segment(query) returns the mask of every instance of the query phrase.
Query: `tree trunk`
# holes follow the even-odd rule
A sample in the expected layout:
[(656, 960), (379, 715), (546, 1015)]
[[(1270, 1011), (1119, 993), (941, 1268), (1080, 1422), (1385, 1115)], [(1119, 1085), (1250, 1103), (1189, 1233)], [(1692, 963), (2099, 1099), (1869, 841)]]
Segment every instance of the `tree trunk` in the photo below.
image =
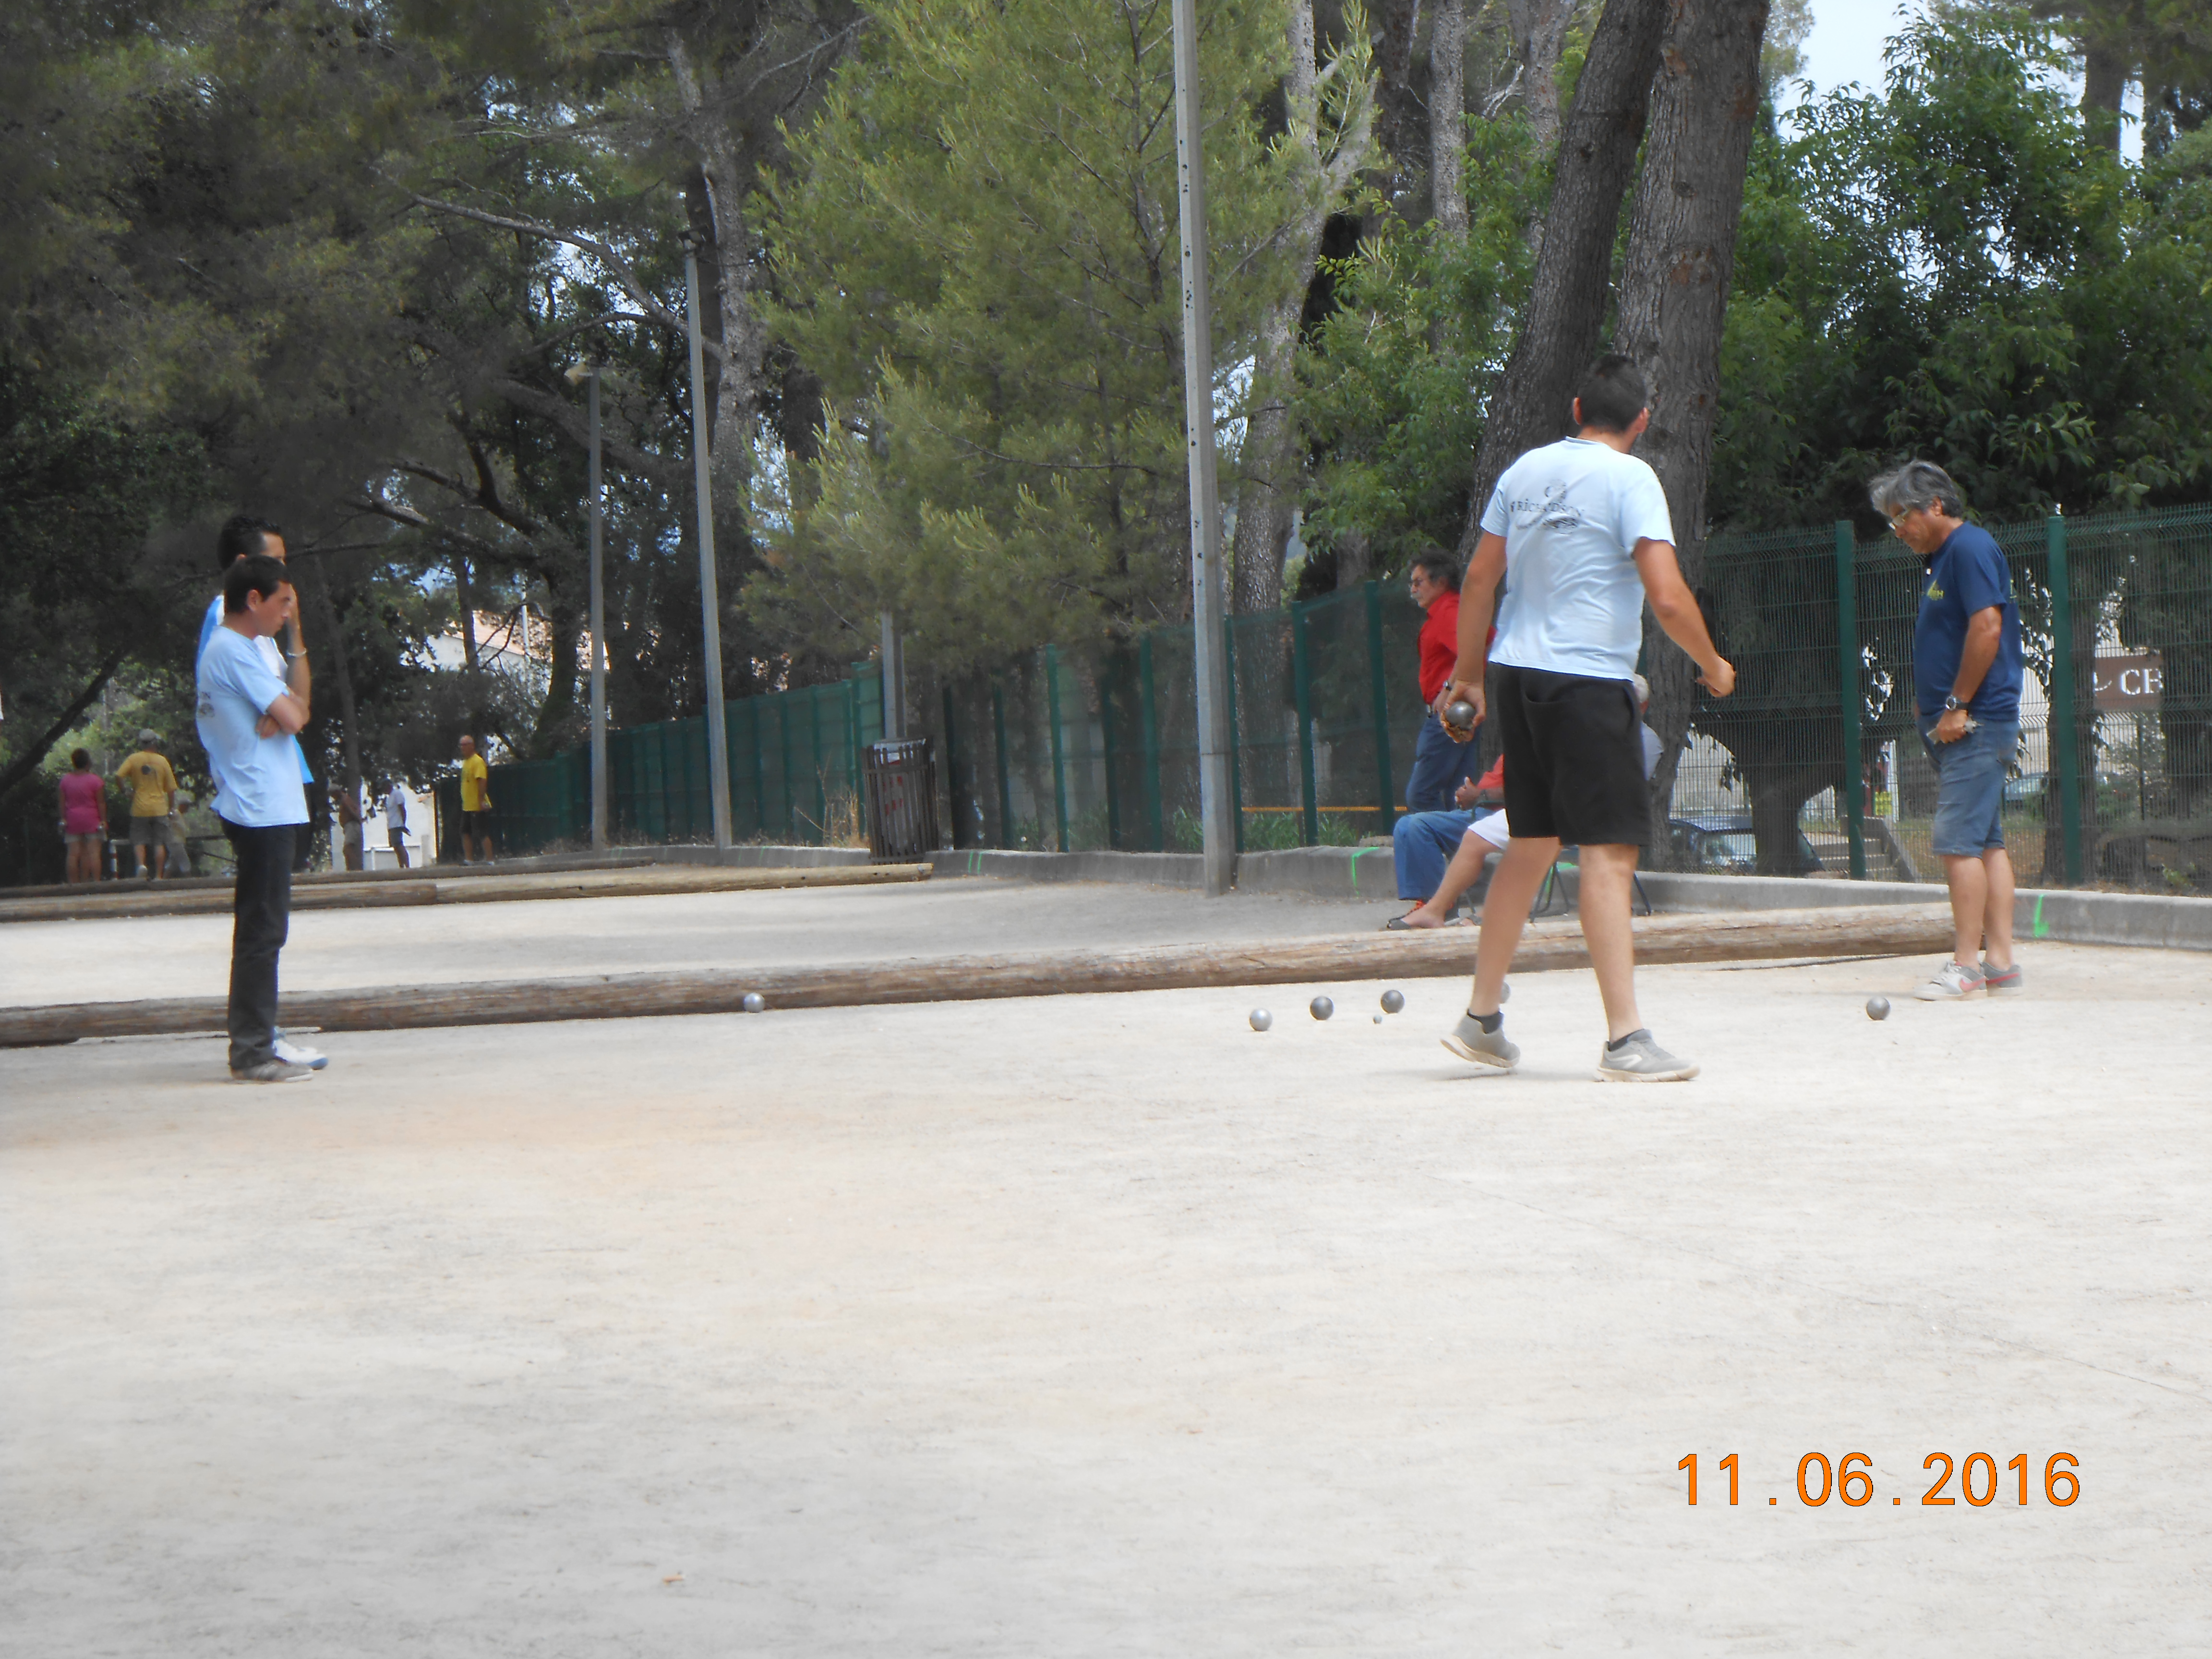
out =
[[(711, 266), (722, 354), (711, 414), (710, 480), (718, 536), (745, 537), (754, 441), (763, 403), (763, 379), (769, 343), (767, 329), (751, 297), (757, 250), (744, 208), (756, 181), (751, 155), (733, 135), (720, 79), (700, 71), (678, 31), (671, 27), (664, 35), (665, 51), (700, 161), (703, 204), (712, 237), (701, 262)], [(702, 270), (702, 289), (708, 286), (708, 270)]]
[(1650, 92), (1668, 9), (1667, 0), (1609, 0), (1591, 44), (1559, 146), (1553, 191), (1531, 293), (1510, 359), (1492, 395), (1474, 471), (1468, 521), (1458, 555), (1463, 568), (1471, 558), (1491, 493), (1505, 468), (1527, 449), (1554, 441), (1567, 429), (1575, 382), (1595, 355), (1610, 286), (1611, 252), (1623, 198), (1642, 137)]
[[(1417, 176), (1424, 139), (1424, 112), (1412, 83), (1413, 51), (1419, 22), (1419, 0), (1378, 0), (1370, 13), (1375, 37), (1376, 100), (1375, 135), (1400, 183)], [(1296, 113), (1292, 113), (1292, 131), (1296, 131)]]
[(3, 799), (17, 786), (34, 773), (53, 745), (70, 732), (94, 702), (100, 699), (129, 650), (124, 647), (109, 657), (76, 697), (48, 729), (35, 738), (0, 773), (0, 799)]
[(1432, 211), (1440, 234), (1455, 246), (1464, 245), (1469, 228), (1462, 167), (1466, 141), (1465, 100), (1465, 0), (1440, 0), (1431, 25), (1430, 130)]
[[(1261, 321), (1239, 473), (1237, 520), (1232, 545), (1233, 605), (1237, 612), (1274, 611), (1281, 604), (1283, 558), (1296, 506), (1301, 455), (1292, 394), (1298, 325), (1315, 272), (1330, 207), (1367, 161), (1371, 147), (1372, 106), (1358, 88), (1347, 90), (1354, 100), (1333, 154), (1324, 158), (1312, 0), (1293, 0), (1288, 16), (1288, 61), (1285, 86), (1289, 142), (1297, 158), (1300, 207), (1280, 236), (1290, 258), (1275, 301)], [(1341, 71), (1356, 72), (1360, 65), (1340, 57)]]
[[(1550, 153), (1558, 143), (1561, 125), (1556, 74), (1575, 9), (1574, 0), (1510, 0), (1508, 19), (1518, 61), (1517, 81), (1539, 155)], [(1598, 46), (1594, 39), (1590, 55), (1594, 62)], [(1616, 7), (1608, 3), (1607, 16)]]
[[(360, 810), (362, 793), (356, 696), (343, 641), (342, 624), (331, 593), (328, 570), (319, 559), (314, 565), (313, 589), (319, 623), (330, 642), (331, 667), (340, 711), (340, 757), (343, 784), (356, 812)], [(470, 635), (470, 648), (473, 651), (472, 627)]]
[(2085, 49), (2085, 78), (2081, 103), (2088, 131), (2117, 154), (2120, 147), (2123, 100), (2131, 65), (2119, 53), (2102, 46), (2090, 46)]
[[(1721, 343), (1751, 142), (1762, 98), (1759, 61), (1769, 0), (1674, 0), (1652, 93), (1644, 161), (1633, 206), (1620, 303), (1617, 349), (1638, 364), (1650, 388), (1651, 420), (1638, 449), (1664, 485), (1683, 575), (1694, 590), (1703, 575), (1705, 503), (1717, 415)], [(1651, 848), (1662, 857), (1674, 775), (1694, 702), (1694, 665), (1646, 614), (1644, 656), (1653, 695), (1647, 720), (1662, 740), (1662, 756), (1650, 781)]]

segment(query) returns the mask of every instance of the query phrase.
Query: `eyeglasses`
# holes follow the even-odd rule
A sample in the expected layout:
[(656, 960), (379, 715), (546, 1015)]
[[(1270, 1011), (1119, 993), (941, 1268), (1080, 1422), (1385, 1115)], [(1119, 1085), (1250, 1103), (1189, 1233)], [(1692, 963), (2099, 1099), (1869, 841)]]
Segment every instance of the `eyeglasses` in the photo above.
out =
[(1909, 508), (1905, 511), (1889, 518), (1887, 521), (1888, 526), (1893, 532), (1901, 534), (1900, 526), (1920, 508)]

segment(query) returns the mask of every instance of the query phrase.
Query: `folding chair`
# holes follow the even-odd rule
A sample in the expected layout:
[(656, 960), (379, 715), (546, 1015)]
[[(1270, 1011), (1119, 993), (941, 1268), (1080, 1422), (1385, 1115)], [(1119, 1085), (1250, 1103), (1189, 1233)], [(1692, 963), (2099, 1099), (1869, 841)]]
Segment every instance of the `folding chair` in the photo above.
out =
[[(1555, 893), (1559, 900), (1560, 913), (1564, 914), (1567, 908), (1561, 873), (1566, 853), (1579, 849), (1563, 847), (1547, 873), (1531, 911), (1532, 918), (1551, 915), (1551, 901)], [(1648, 916), (1653, 914), (1651, 904), (1641, 885), (1640, 872), (1632, 872), (1632, 915), (1634, 912), (1634, 902), (1640, 901), (1644, 907), (1643, 914)]]

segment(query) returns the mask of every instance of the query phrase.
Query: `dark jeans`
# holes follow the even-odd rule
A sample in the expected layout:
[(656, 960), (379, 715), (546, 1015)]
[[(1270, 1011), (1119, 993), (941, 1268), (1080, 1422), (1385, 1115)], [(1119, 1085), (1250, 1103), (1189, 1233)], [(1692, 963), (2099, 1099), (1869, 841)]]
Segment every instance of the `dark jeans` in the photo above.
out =
[(1477, 755), (1473, 737), (1464, 744), (1454, 744), (1433, 711), (1425, 716), (1417, 739), (1414, 760), (1407, 790), (1407, 809), (1413, 812), (1450, 811), (1455, 807), (1455, 795), (1459, 785), (1468, 778)]
[(306, 832), (305, 824), (248, 828), (223, 821), (222, 825), (236, 856), (234, 939), (228, 1011), (228, 1059), (234, 1073), (271, 1060), (277, 1010), (277, 957), (287, 939), (295, 847)]

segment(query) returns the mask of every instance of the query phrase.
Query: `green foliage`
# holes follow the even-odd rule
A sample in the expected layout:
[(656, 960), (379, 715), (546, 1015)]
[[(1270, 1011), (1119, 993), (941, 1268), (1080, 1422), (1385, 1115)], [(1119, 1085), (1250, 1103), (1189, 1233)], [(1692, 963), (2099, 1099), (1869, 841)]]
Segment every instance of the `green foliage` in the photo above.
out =
[[(881, 609), (896, 612), (916, 653), (952, 671), (1051, 638), (1068, 644), (1183, 610), (1188, 577), (1171, 57), (1164, 0), (1064, 0), (1029, 7), (888, 0), (813, 131), (793, 144), (799, 172), (772, 203), (780, 332), (822, 376), (835, 418), (818, 462), (800, 470), (763, 505), (775, 570), (748, 590), (748, 609), (765, 626), (831, 659), (863, 648)], [(1258, 317), (1283, 278), (1270, 240), (1295, 208), (1282, 158), (1271, 149), (1255, 113), (1279, 72), (1280, 9), (1237, 0), (1206, 9), (1200, 50), (1206, 106), (1217, 386), (1250, 351)]]
[(1334, 546), (1352, 532), (1366, 536), (1379, 568), (1397, 569), (1429, 544), (1455, 546), (1464, 520), (1472, 459), (1481, 435), (1483, 395), (1510, 351), (1515, 314), (1532, 276), (1525, 228), (1540, 208), (1543, 171), (1532, 154), (1526, 125), (1517, 119), (1474, 123), (1466, 171), (1473, 189), (1468, 240), (1456, 246), (1431, 224), (1413, 228), (1389, 218), (1354, 258), (1334, 264), (1338, 305), (1316, 331), (1299, 365), (1306, 414), (1317, 458), (1302, 536), (1313, 547)]
[(2203, 435), (2212, 414), (2212, 320), (2203, 303), (2212, 265), (2198, 149), (2187, 144), (2142, 170), (2124, 167), (2047, 76), (2062, 60), (2046, 27), (2002, 12), (1966, 12), (1917, 22), (1894, 46), (1885, 92), (1838, 92), (1796, 111), (1794, 137), (1765, 136), (1755, 149), (1723, 361), (1723, 397), (1711, 495), (1713, 520), (1749, 528), (1850, 515), (1869, 522), (1864, 482), (1880, 466), (1905, 453), (1935, 458), (1957, 477), (1983, 517), (2160, 501), (2203, 490), (2212, 460)]

